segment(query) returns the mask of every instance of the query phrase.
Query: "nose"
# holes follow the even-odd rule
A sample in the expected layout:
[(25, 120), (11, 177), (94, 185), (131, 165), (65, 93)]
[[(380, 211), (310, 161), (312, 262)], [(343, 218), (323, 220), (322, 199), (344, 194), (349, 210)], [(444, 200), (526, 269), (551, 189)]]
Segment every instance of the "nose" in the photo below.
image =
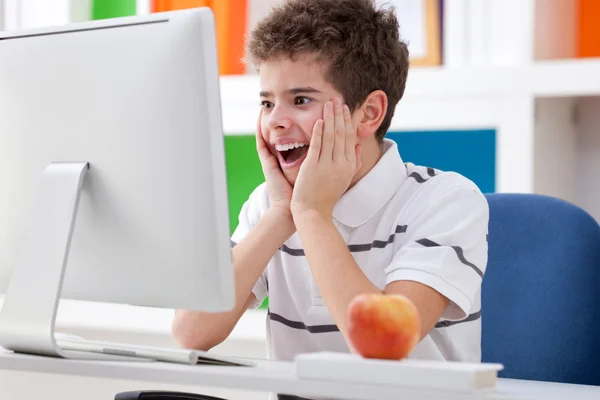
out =
[(291, 128), (292, 122), (290, 117), (283, 106), (274, 106), (269, 115), (267, 125), (270, 130), (286, 130)]

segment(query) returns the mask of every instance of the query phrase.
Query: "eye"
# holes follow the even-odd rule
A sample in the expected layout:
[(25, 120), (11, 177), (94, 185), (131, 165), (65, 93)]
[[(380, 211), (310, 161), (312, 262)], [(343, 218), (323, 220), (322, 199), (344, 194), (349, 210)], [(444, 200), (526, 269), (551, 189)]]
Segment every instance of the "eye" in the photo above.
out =
[(262, 100), (261, 105), (265, 110), (270, 110), (273, 106), (273, 104), (271, 102), (267, 101), (263, 101)]
[(309, 98), (304, 96), (299, 96), (295, 98), (295, 105), (305, 105), (309, 103), (309, 102), (313, 100)]

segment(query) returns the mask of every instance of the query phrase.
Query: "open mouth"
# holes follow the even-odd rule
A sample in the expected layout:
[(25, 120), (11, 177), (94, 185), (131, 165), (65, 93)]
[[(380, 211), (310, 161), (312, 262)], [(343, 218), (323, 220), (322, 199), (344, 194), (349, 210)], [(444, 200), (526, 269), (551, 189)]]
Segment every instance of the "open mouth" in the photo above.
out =
[(306, 156), (309, 148), (308, 144), (298, 143), (291, 143), (289, 144), (279, 145), (275, 146), (278, 153), (280, 163), (282, 167), (290, 167), (294, 166), (302, 161)]

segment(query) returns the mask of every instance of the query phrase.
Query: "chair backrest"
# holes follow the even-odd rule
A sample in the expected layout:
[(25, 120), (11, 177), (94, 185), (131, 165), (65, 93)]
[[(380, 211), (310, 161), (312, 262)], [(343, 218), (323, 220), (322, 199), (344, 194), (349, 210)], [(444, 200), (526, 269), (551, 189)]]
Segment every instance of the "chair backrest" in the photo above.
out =
[(487, 362), (501, 362), (506, 368), (498, 375), (509, 378), (600, 385), (600, 226), (590, 215), (575, 205), (552, 197), (530, 194), (497, 194), (486, 194), (490, 209), (489, 236), (489, 258), (482, 289), (482, 361)]

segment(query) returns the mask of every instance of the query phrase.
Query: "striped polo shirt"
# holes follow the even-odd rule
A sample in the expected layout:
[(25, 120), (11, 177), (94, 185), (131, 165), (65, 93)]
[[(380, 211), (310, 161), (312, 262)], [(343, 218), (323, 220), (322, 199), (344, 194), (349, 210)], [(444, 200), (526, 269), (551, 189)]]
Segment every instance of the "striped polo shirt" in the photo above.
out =
[[(460, 174), (404, 163), (394, 141), (385, 138), (382, 144), (383, 155), (375, 166), (358, 182), (340, 198), (334, 209), (333, 222), (343, 237), (354, 259), (365, 275), (381, 290), (392, 281), (405, 280), (415, 281), (429, 286), (448, 298), (450, 302), (435, 327), (415, 348), (409, 357), (419, 359), (481, 362), (481, 285), (487, 262), (488, 203), (475, 184)], [(299, 353), (322, 351), (350, 352), (347, 345), (322, 299), (305, 255), (297, 232), (279, 248), (252, 290), (257, 299), (256, 308), (268, 294), (267, 340), (268, 358), (291, 361)], [(241, 241), (254, 227), (270, 206), (266, 184), (262, 184), (254, 190), (240, 211), (239, 224), (232, 236), (232, 246)]]

